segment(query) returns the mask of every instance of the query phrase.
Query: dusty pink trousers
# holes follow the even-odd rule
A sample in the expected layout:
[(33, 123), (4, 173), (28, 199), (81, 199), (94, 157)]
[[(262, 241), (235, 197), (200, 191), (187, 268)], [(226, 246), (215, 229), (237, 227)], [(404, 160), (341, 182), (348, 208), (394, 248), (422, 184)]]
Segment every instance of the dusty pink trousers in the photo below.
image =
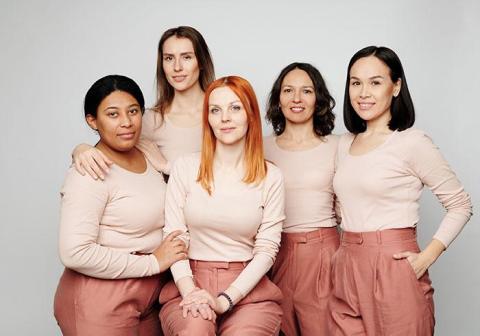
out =
[[(162, 306), (160, 313), (160, 318), (165, 336), (184, 335), (193, 336), (220, 335), (224, 336), (237, 335), (259, 336), (264, 335), (279, 335), (282, 311), (280, 305), (282, 293), (265, 275), (251, 292), (238, 303), (234, 307), (232, 311), (217, 317), (216, 321), (205, 320), (200, 316), (195, 318), (189, 313), (187, 318), (183, 318), (181, 309), (179, 305), (182, 299), (173, 281), (166, 284), (161, 290), (160, 299)], [(190, 263), (194, 277), (197, 286), (208, 291), (215, 296), (226, 289), (237, 277), (247, 264), (240, 262), (217, 262), (195, 261), (191, 260)]]
[(331, 317), (327, 306), (332, 291), (331, 274), (331, 260), (339, 245), (339, 234), (336, 228), (322, 228), (314, 231), (298, 233), (282, 233), (281, 247), (271, 274), (272, 280), (281, 290), (284, 296), (282, 303), (283, 314), (281, 328), (282, 333), (287, 336), (329, 336), (327, 319)]
[(162, 334), (158, 316), (158, 297), (162, 285), (165, 281), (163, 275), (140, 278), (113, 280), (98, 279), (81, 274), (69, 269), (65, 269), (56, 291), (54, 303), (54, 315), (64, 336), (90, 336), (97, 335), (120, 336), (157, 336)]
[(404, 259), (398, 260), (393, 259), (393, 254), (405, 251), (419, 252), (415, 229), (405, 228), (361, 233), (343, 232), (340, 247), (333, 259), (333, 293), (330, 303), (330, 307), (332, 316), (330, 330), (332, 336), (338, 335), (405, 336), (422, 336), (433, 335), (435, 322), (434, 317), (433, 289), (427, 272), (418, 280), (408, 260)]

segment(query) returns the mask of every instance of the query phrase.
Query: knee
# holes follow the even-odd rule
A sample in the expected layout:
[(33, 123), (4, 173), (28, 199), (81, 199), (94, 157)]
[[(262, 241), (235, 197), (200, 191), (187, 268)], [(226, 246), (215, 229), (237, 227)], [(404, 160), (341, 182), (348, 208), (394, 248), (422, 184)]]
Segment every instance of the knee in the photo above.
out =
[(195, 318), (187, 318), (182, 325), (179, 331), (174, 335), (183, 336), (216, 336), (215, 329), (215, 323), (209, 320), (205, 320), (200, 317)]

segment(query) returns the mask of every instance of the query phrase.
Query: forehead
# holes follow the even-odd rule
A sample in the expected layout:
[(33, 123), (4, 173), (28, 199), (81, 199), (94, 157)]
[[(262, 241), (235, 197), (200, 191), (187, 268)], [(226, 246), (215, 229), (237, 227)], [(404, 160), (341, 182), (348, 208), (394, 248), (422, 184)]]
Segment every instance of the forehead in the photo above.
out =
[(179, 53), (194, 52), (194, 49), (193, 44), (190, 39), (182, 37), (181, 37), (172, 36), (166, 40), (165, 41), (162, 47), (162, 51), (163, 53), (172, 54)]
[(313, 86), (313, 83), (311, 79), (308, 74), (304, 70), (298, 69), (294, 69), (288, 73), (284, 78), (281, 85), (302, 86)]
[(130, 94), (124, 91), (122, 91), (118, 90), (111, 93), (104, 98), (103, 99), (98, 107), (118, 106), (129, 106), (133, 104), (138, 104), (137, 100)]
[(369, 57), (364, 57), (357, 60), (353, 65), (350, 70), (350, 76), (361, 78), (369, 78), (374, 76), (378, 76), (389, 77), (390, 75), (390, 70), (388, 66), (381, 60), (374, 56), (367, 56)]
[(226, 105), (232, 102), (236, 101), (240, 101), (240, 99), (229, 87), (225, 86), (221, 87), (219, 87), (215, 89), (210, 93), (209, 100), (209, 104), (212, 105)]

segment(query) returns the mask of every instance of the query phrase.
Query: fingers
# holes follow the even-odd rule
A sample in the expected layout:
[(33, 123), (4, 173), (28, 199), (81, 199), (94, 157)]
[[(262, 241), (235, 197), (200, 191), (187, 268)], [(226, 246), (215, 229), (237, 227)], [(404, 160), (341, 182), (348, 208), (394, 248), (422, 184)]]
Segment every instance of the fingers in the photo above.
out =
[(83, 177), (86, 173), (87, 172), (83, 169), (82, 165), (77, 161), (72, 162), (74, 163), (75, 168), (79, 174), (80, 173)]
[(78, 165), (86, 171), (92, 178), (96, 179), (100, 178), (100, 179), (104, 180), (105, 176), (109, 171), (109, 166), (114, 163), (102, 152), (95, 148), (91, 148), (75, 157), (75, 164)]
[[(173, 238), (175, 238), (183, 233), (183, 231), (181, 230), (177, 230), (175, 231), (174, 231), (167, 235), (168, 236), (164, 239), (167, 241), (171, 241), (175, 239)], [(184, 244), (182, 240), (181, 242)]]
[(393, 255), (393, 258), (398, 260), (400, 259), (404, 259), (409, 257), (415, 255), (415, 253), (409, 251), (405, 251), (403, 252), (397, 253)]

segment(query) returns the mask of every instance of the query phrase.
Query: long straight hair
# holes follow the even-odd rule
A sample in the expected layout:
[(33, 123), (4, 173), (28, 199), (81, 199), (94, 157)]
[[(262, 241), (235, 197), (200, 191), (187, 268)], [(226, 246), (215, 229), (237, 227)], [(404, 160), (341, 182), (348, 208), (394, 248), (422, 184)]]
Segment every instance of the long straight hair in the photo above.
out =
[(209, 98), (212, 91), (220, 87), (227, 87), (233, 91), (238, 97), (244, 106), (247, 116), (248, 128), (245, 136), (244, 161), (246, 169), (242, 181), (247, 184), (254, 183), (260, 183), (266, 176), (267, 172), (267, 168), (264, 156), (263, 148), (262, 127), (259, 107), (256, 96), (252, 87), (248, 81), (238, 76), (227, 76), (218, 79), (211, 83), (205, 92), (202, 123), (203, 125), (203, 136), (201, 156), (201, 160), (197, 180), (206, 191), (211, 195), (212, 190), (213, 176), (213, 162), (216, 146), (216, 137), (208, 121), (209, 109)]
[(168, 82), (163, 67), (163, 46), (166, 40), (173, 36), (180, 38), (187, 38), (192, 42), (195, 55), (196, 56), (200, 72), (199, 75), (200, 88), (204, 91), (215, 78), (214, 66), (209, 49), (202, 35), (195, 28), (187, 26), (180, 26), (178, 27), (169, 29), (163, 33), (158, 44), (157, 68), (156, 73), (157, 95), (157, 99), (156, 103), (152, 109), (162, 115), (162, 121), (166, 110), (169, 108), (173, 100), (175, 92), (173, 87)]

